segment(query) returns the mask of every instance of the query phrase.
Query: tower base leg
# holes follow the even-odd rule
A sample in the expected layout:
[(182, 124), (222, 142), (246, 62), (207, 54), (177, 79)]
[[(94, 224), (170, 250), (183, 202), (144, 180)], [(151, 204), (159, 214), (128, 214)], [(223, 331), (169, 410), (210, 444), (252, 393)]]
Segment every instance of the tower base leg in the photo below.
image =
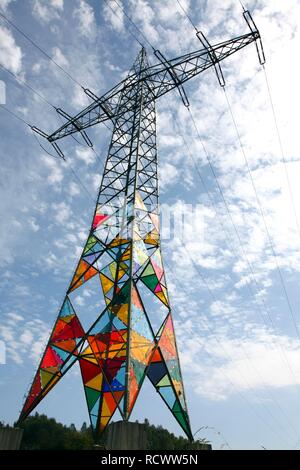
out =
[(18, 450), (20, 449), (23, 432), (23, 430), (24, 429), (8, 427), (8, 426), (0, 429), (0, 450)]
[(110, 424), (107, 430), (106, 439), (106, 448), (109, 450), (147, 450), (147, 436), (144, 424), (134, 422), (122, 421), (118, 421)]

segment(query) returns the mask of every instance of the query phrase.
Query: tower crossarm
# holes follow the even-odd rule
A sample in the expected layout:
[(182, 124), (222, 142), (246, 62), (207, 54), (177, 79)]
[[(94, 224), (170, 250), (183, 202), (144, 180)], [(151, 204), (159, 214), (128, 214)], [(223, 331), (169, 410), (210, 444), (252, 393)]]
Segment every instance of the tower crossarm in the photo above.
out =
[(47, 136), (48, 141), (52, 143), (66, 136), (76, 133), (102, 122), (110, 120), (114, 122), (116, 118), (128, 112), (132, 111), (132, 103), (124, 104), (122, 107), (118, 106), (120, 97), (123, 92), (132, 87), (136, 86), (139, 81), (145, 81), (149, 83), (149, 93), (146, 98), (146, 102), (160, 97), (173, 89), (177, 88), (199, 74), (215, 65), (246, 46), (260, 39), (259, 31), (255, 30), (249, 33), (194, 52), (183, 55), (179, 57), (161, 62), (153, 66), (149, 66), (144, 73), (138, 76), (134, 73), (122, 81), (108, 92), (99, 98), (85, 88), (85, 92), (94, 99), (93, 103), (84, 109), (75, 116), (68, 119), (63, 125), (50, 135)]
[(214, 66), (236, 52), (255, 41), (260, 37), (258, 32), (254, 32), (217, 44), (213, 46), (190, 53), (174, 59), (168, 60), (166, 66), (163, 71), (160, 66), (155, 66), (150, 69), (148, 77), (154, 84), (154, 90), (155, 98), (159, 97), (178, 86), (175, 80), (169, 74), (170, 67), (176, 76), (177, 80), (181, 85), (197, 75)]

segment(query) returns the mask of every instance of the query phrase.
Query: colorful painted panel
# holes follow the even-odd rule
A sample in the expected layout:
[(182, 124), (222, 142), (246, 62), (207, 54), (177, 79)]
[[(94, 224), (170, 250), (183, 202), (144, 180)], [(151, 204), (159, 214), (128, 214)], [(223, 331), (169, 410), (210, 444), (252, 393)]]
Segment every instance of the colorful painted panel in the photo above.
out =
[[(153, 83), (144, 78), (144, 70), (148, 65), (145, 50), (142, 49), (118, 98), (117, 113), (96, 207), (87, 240), (67, 291), (67, 295), (60, 311), (23, 408), (20, 419), (26, 417), (75, 362), (79, 363), (88, 410), (95, 439), (106, 427), (118, 408), (123, 419), (128, 419), (147, 375), (185, 433), (192, 439), (187, 412), (165, 277), (160, 246), (157, 167), (155, 106), (153, 100), (143, 104), (143, 96), (149, 96)], [(88, 287), (94, 284), (103, 294), (106, 308), (96, 314), (90, 326), (84, 331), (71, 303), (72, 296), (77, 296), (78, 289), (89, 298)], [(145, 285), (148, 290), (149, 299), (160, 299), (159, 311), (166, 318), (158, 334), (154, 336), (151, 323), (141, 297)], [(138, 76), (143, 73), (143, 80), (132, 80), (132, 76)]]

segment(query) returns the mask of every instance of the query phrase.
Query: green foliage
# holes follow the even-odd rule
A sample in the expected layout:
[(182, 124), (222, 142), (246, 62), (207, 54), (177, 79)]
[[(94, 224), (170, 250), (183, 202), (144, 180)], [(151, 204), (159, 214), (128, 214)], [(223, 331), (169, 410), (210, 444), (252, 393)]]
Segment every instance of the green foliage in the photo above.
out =
[(193, 443), (191, 443), (185, 438), (181, 436), (177, 437), (172, 433), (165, 429), (161, 426), (150, 425), (148, 420), (145, 418), (144, 425), (146, 429), (148, 445), (148, 450), (187, 450), (198, 449), (202, 447), (200, 446), (209, 442), (205, 440), (198, 440)]
[[(30, 450), (39, 450), (43, 449), (48, 450), (77, 450), (92, 449), (94, 444), (91, 429), (84, 422), (80, 430), (76, 430), (75, 425), (71, 424), (69, 427), (57, 422), (55, 419), (37, 413), (27, 418), (20, 426), (24, 429), (21, 449)], [(207, 440), (199, 440), (194, 443), (190, 443), (187, 439), (181, 436), (177, 437), (162, 427), (151, 425), (146, 418), (144, 424), (147, 435), (148, 450), (174, 450), (197, 449), (201, 448), (201, 444), (206, 444)], [(104, 442), (99, 442), (100, 446), (104, 446)], [(0, 421), (0, 427), (4, 425)]]
[(20, 426), (24, 429), (21, 447), (21, 449), (38, 449), (36, 450), (44, 449), (49, 450), (60, 449), (64, 450), (68, 449), (73, 450), (89, 449), (93, 446), (93, 441), (91, 432), (88, 428), (84, 431), (77, 431), (73, 423), (68, 427), (56, 422), (54, 418), (49, 418), (45, 415), (40, 415), (36, 413), (35, 415), (27, 418)]

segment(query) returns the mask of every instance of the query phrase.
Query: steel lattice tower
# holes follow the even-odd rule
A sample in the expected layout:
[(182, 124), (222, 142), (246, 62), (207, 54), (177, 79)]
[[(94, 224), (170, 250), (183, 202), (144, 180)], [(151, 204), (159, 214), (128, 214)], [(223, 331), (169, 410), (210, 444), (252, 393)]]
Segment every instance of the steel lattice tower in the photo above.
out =
[[(244, 16), (251, 30), (248, 34), (211, 46), (200, 31), (197, 35), (205, 48), (169, 61), (158, 51), (154, 52), (160, 63), (154, 66), (149, 66), (145, 48), (141, 50), (126, 79), (100, 98), (85, 88), (86, 93), (93, 99), (93, 103), (76, 116), (71, 117), (61, 110), (56, 110), (68, 120), (54, 134), (48, 135), (36, 128), (32, 128), (47, 139), (63, 157), (56, 140), (79, 131), (87, 144), (92, 145), (84, 130), (98, 123), (110, 120), (114, 127), (93, 219), (86, 243), (61, 307), (56, 321), (18, 421), (23, 421), (35, 407), (75, 363), (79, 362), (92, 428), (96, 437), (105, 429), (117, 408), (123, 419), (128, 420), (146, 375), (190, 440), (193, 438), (188, 415), (160, 246), (155, 100), (176, 87), (179, 91), (185, 105), (189, 104), (182, 84), (210, 67), (215, 67), (221, 85), (224, 81), (219, 62), (255, 40), (261, 63), (264, 57), (259, 33), (249, 13), (244, 11)], [(82, 326), (70, 299), (70, 294), (96, 276), (100, 279), (106, 307), (86, 332)], [(145, 286), (165, 307), (165, 315), (157, 332), (153, 330), (141, 297), (140, 286)]]

